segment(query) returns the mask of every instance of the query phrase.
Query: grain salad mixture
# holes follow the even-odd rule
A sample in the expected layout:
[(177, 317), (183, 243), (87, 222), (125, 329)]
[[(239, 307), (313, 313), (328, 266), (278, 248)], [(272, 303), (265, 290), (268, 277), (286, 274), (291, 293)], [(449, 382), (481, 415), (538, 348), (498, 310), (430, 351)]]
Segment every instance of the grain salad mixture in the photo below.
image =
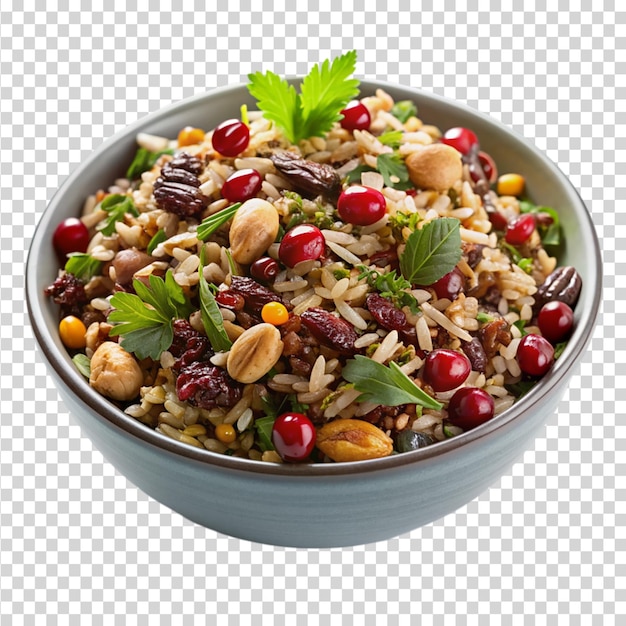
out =
[(210, 129), (184, 127), (175, 139), (138, 134), (138, 150), (125, 176), (87, 199), (81, 217), (63, 220), (52, 236), (61, 264), (58, 277), (45, 291), (60, 306), (59, 336), (91, 386), (148, 427), (188, 445), (242, 458), (272, 462), (343, 462), (378, 458), (431, 445), (478, 426), (509, 408), (551, 368), (570, 335), (582, 279), (573, 267), (558, 267), (555, 255), (560, 239), (559, 214), (526, 198), (522, 173), (498, 173), (496, 164), (480, 147), (480, 138), (469, 128), (438, 129), (421, 119), (414, 101), (394, 101), (383, 89), (363, 97), (353, 77), (357, 53), (350, 52), (312, 68), (297, 88), (270, 72), (250, 74), (249, 90), (259, 109), (234, 108), (233, 117)]

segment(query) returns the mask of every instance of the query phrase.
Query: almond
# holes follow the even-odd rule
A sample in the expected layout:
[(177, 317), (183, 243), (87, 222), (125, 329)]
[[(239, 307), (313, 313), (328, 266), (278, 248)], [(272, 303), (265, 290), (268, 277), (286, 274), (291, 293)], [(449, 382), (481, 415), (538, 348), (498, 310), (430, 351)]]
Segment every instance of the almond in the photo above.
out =
[(393, 442), (389, 436), (371, 423), (355, 419), (337, 419), (326, 424), (317, 431), (317, 447), (325, 454), (335, 462), (341, 462), (358, 461), (385, 457), (391, 455), (393, 448)]
[(246, 330), (238, 337), (231, 347), (226, 364), (227, 371), (231, 377), (239, 382), (246, 384), (255, 382), (267, 373), (276, 363), (282, 354), (283, 348), (280, 332), (275, 326), (267, 323), (261, 323)]
[(279, 229), (279, 218), (277, 210), (271, 203), (259, 198), (252, 198), (243, 203), (233, 218), (229, 234), (231, 254), (235, 262), (247, 265), (261, 257), (275, 240)]
[(445, 144), (436, 143), (424, 146), (424, 148), (410, 154), (405, 161), (411, 181), (420, 189), (431, 189), (443, 192), (453, 187), (458, 180), (462, 178), (463, 170), (461, 156), (457, 150)]

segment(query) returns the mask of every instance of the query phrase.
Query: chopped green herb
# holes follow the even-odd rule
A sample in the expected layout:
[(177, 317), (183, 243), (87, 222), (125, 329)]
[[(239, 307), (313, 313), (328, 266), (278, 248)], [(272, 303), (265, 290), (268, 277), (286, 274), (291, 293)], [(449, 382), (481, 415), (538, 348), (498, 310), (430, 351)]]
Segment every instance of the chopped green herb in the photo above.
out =
[(349, 77), (355, 72), (357, 53), (353, 50), (330, 61), (326, 60), (321, 64), (316, 64), (302, 81), (299, 94), (288, 81), (269, 71), (264, 73), (258, 72), (248, 75), (249, 82), (248, 90), (257, 101), (257, 105), (267, 119), (279, 126), (288, 140), (295, 144), (304, 139), (315, 136), (322, 136), (331, 129), (334, 123), (342, 118), (341, 112), (350, 100), (358, 95), (359, 80)]
[(66, 263), (64, 268), (66, 272), (72, 274), (81, 281), (86, 282), (101, 271), (102, 262), (93, 258), (90, 254), (84, 253), (71, 253)]
[(476, 316), (476, 320), (480, 323), (488, 323), (494, 321), (494, 317), (487, 314), (483, 312), (479, 312)]
[(197, 227), (197, 235), (198, 239), (204, 241), (215, 232), (223, 225), (233, 218), (235, 214), (240, 207), (242, 203), (236, 203), (219, 211), (205, 218)]
[(421, 218), (418, 212), (414, 212), (410, 213), (406, 212), (398, 212), (389, 217), (388, 223), (390, 227), (400, 230), (407, 227), (412, 231), (416, 229)]
[(517, 264), (525, 273), (529, 274), (532, 272), (533, 260), (532, 258), (522, 258)]
[(400, 146), (402, 139), (403, 131), (399, 130), (392, 130), (381, 134), (377, 138), (382, 144), (390, 147), (395, 150)]
[(150, 170), (155, 164), (159, 157), (165, 154), (174, 154), (174, 150), (169, 149), (153, 152), (146, 149), (147, 148), (139, 147), (133, 160), (126, 173), (126, 178), (130, 180), (134, 180), (139, 178), (143, 172)]
[(453, 269), (460, 260), (462, 255), (460, 231), (460, 221), (455, 218), (440, 218), (426, 224), (420, 229), (413, 232), (408, 238), (406, 248), (399, 258), (402, 275), (412, 284), (431, 285)]
[(342, 278), (346, 278), (350, 276), (350, 272), (351, 271), (346, 268), (341, 268), (333, 270), (333, 274), (336, 280), (338, 281), (342, 279)]
[(385, 185), (400, 190), (405, 190), (411, 188), (412, 184), (409, 177), (409, 173), (404, 161), (400, 156), (395, 153), (384, 153), (377, 156), (377, 169), (383, 177)]
[(160, 228), (151, 239), (147, 247), (147, 254), (151, 255), (159, 244), (165, 241), (167, 238), (164, 230)]
[(523, 258), (520, 254), (515, 247), (502, 240), (499, 243), (500, 247), (507, 252), (510, 256), (513, 263), (518, 264)]
[(73, 362), (79, 372), (86, 378), (90, 378), (91, 372), (91, 365), (90, 360), (84, 353), (78, 353), (71, 358)]
[(402, 275), (396, 276), (396, 270), (386, 273), (382, 273), (362, 265), (357, 267), (362, 273), (358, 276), (359, 280), (366, 278), (369, 285), (377, 290), (381, 296), (390, 300), (399, 308), (408, 305), (413, 313), (417, 313), (419, 309), (417, 301), (413, 295), (406, 290), (411, 289), (411, 284)]
[(354, 383), (354, 388), (362, 392), (358, 398), (359, 402), (372, 402), (389, 406), (398, 406), (404, 404), (418, 404), (428, 408), (438, 410), (442, 408), (441, 404), (418, 387), (393, 360), (388, 367), (361, 355), (356, 355), (354, 359), (348, 360), (342, 371), (344, 379)]
[(257, 418), (254, 423), (254, 427), (257, 432), (257, 439), (259, 447), (263, 451), (275, 450), (272, 441), (272, 431), (276, 416), (268, 416)]
[(309, 404), (301, 403), (297, 400), (297, 396), (294, 394), (289, 394), (288, 397), (288, 401), (290, 404), (291, 411), (306, 414), (309, 408)]
[(406, 123), (410, 117), (417, 116), (417, 108), (413, 101), (407, 100), (402, 100), (395, 103), (390, 112), (395, 117), (402, 123)]
[[(282, 192), (284, 197), (292, 201), (299, 210), (302, 210), (303, 206), (303, 200), (301, 196), (296, 192), (288, 190), (285, 190)], [(290, 214), (292, 211), (290, 206), (290, 208)]]
[(523, 396), (527, 394), (535, 385), (537, 381), (531, 380), (523, 380), (516, 383), (510, 384), (504, 384), (505, 388), (518, 399)]
[(136, 294), (120, 292), (113, 295), (110, 302), (114, 309), (107, 318), (115, 324), (110, 331), (111, 336), (122, 336), (121, 344), (127, 351), (135, 353), (141, 359), (148, 357), (158, 360), (162, 352), (170, 347), (173, 337), (173, 328), (172, 323), (174, 319), (186, 319), (193, 310), (183, 290), (175, 281), (171, 270), (168, 270), (165, 280), (155, 275), (149, 277), (149, 289), (141, 280), (134, 279), (133, 284)]
[(357, 183), (361, 183), (361, 177), (362, 173), (367, 172), (373, 172), (377, 171), (376, 169), (364, 164), (363, 164), (356, 167), (347, 174), (344, 181), (348, 184)]
[(136, 216), (140, 215), (135, 207), (131, 197), (124, 194), (109, 194), (96, 206), (96, 210), (101, 209), (107, 212), (108, 216), (96, 227), (106, 236), (111, 236), (115, 231), (115, 225), (117, 221), (122, 221), (127, 213)]
[(566, 347), (568, 343), (567, 341), (557, 343), (554, 347), (554, 358), (555, 360), (559, 358), (562, 354)]
[(528, 334), (528, 333), (525, 329), (526, 324), (526, 320), (520, 319), (513, 323), (513, 324), (520, 332), (522, 337)]

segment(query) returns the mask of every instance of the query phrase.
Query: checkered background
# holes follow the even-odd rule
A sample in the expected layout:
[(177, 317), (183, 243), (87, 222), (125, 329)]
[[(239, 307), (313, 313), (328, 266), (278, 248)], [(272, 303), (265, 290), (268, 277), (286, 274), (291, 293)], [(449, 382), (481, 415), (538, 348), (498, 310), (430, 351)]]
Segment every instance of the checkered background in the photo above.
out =
[[(626, 291), (616, 280), (626, 266), (614, 254), (625, 247), (626, 66), (617, 60), (626, 38), (626, 12), (614, 1), (546, 3), (478, 0), (423, 2), (423, 10), (405, 8), (420, 3), (346, 0), (340, 3), (321, 1), (296, 3), (242, 0), (184, 3), (95, 2), (93, 10), (70, 11), (68, 1), (4, 1), (0, 14), (0, 188), (2, 277), (0, 299), (1, 399), (0, 460), (0, 624), (32, 624), (35, 615), (48, 616), (49, 624), (112, 624), (170, 624), (173, 616), (184, 616), (184, 623), (213, 623), (217, 614), (232, 624), (330, 624), (331, 616), (344, 614), (344, 623), (501, 624), (624, 624), (626, 612), (626, 520), (625, 489), (626, 337), (623, 307)], [(359, 51), (358, 76), (410, 84), (467, 103), (526, 135), (564, 170), (587, 203), (602, 242), (606, 271), (604, 308), (589, 351), (545, 433), (510, 473), (468, 506), (428, 526), (387, 542), (339, 550), (294, 550), (236, 540), (195, 525), (148, 498), (106, 463), (71, 421), (38, 355), (26, 317), (23, 292), (23, 266), (33, 230), (53, 193), (77, 164), (111, 134), (162, 106), (217, 86), (244, 81), (249, 72), (268, 68), (286, 75), (305, 74), (313, 63), (351, 48)]]

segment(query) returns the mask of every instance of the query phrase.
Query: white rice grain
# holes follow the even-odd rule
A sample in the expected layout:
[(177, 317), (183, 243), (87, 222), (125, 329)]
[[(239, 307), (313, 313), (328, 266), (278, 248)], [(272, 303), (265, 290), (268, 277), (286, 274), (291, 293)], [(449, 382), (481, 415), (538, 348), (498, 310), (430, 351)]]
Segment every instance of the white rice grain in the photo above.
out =
[(421, 305), (423, 312), (435, 322), (460, 339), (466, 341), (471, 341), (472, 337), (468, 332), (454, 324), (442, 313), (426, 302)]
[(431, 337), (430, 329), (427, 324), (424, 316), (420, 316), (417, 321), (415, 325), (418, 342), (420, 349), (424, 351), (429, 352), (433, 350), (432, 335)]
[(336, 300), (334, 300), (335, 305), (340, 315), (354, 326), (360, 330), (365, 330), (367, 327), (367, 321), (353, 308), (344, 301), (339, 299)]
[(398, 332), (394, 329), (386, 336), (371, 357), (372, 360), (380, 363), (384, 363), (392, 357), (399, 345), (398, 338)]
[(354, 266), (358, 265), (362, 262), (358, 257), (349, 251), (344, 247), (334, 242), (326, 240), (326, 245), (338, 256), (348, 263)]

